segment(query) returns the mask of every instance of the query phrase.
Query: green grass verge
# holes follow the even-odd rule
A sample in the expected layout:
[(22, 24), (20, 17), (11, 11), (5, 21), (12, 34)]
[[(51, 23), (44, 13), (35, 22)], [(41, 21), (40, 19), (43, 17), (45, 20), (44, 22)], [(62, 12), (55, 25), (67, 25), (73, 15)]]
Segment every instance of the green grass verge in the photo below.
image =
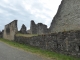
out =
[(4, 42), (10, 45), (24, 50), (30, 52), (35, 53), (41, 55), (45, 57), (48, 57), (55, 60), (80, 60), (80, 58), (78, 58), (74, 57), (61, 54), (49, 51), (46, 50), (42, 50), (38, 48), (30, 46), (31, 45), (26, 45), (17, 43), (13, 41), (11, 41), (4, 39), (0, 38), (0, 41)]
[(38, 36), (38, 34), (25, 34), (17, 33), (16, 36), (18, 36), (29, 37)]

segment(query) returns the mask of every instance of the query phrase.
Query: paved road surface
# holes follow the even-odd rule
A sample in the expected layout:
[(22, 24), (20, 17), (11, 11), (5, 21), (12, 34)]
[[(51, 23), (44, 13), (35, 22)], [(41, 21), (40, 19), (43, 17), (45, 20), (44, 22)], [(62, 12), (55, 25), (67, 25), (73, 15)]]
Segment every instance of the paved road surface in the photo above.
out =
[(20, 49), (18, 49), (14, 47), (12, 47), (2, 42), (0, 42), (0, 60), (49, 60), (51, 59), (44, 58), (40, 56), (38, 56), (34, 54), (27, 52), (24, 51)]

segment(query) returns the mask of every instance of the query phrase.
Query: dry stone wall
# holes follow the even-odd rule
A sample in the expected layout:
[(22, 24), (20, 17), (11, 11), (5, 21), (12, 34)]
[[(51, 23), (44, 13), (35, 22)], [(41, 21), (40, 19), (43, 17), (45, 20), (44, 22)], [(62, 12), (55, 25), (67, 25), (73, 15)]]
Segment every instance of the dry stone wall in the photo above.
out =
[(15, 20), (10, 23), (6, 25), (5, 26), (3, 34), (3, 38), (6, 39), (10, 40), (14, 40), (14, 36), (17, 32), (18, 28), (17, 30), (17, 20)]
[(32, 46), (38, 47), (42, 49), (47, 50), (53, 51), (61, 53), (68, 55), (72, 55), (75, 56), (80, 57), (80, 31), (66, 31), (64, 32), (54, 33), (46, 35), (42, 35), (31, 37), (27, 37), (15, 36), (14, 42), (15, 41), (19, 43), (28, 44)]

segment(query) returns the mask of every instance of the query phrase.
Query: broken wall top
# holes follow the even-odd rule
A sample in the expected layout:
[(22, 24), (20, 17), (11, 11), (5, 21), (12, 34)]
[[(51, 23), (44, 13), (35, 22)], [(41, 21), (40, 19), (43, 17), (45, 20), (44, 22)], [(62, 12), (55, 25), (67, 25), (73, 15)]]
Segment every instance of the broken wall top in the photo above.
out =
[(80, 26), (79, 28), (80, 24), (80, 0), (62, 0), (61, 4), (60, 5), (57, 13), (53, 19), (50, 27), (50, 31), (53, 32), (60, 32), (74, 30), (80, 30)]

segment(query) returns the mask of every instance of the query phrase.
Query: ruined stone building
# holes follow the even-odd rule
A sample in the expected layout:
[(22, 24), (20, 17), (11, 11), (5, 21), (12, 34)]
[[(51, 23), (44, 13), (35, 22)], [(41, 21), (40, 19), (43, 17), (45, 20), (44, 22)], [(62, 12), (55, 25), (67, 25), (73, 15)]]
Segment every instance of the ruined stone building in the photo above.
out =
[[(47, 50), (54, 51), (61, 53), (68, 54), (66, 55), (71, 55), (75, 56), (80, 57), (80, 0), (62, 0), (61, 4), (60, 5), (57, 13), (53, 19), (50, 27), (48, 31), (48, 29), (47, 26), (41, 23), (35, 24), (35, 22), (33, 20), (31, 21), (30, 30), (27, 31), (31, 34), (44, 34), (46, 35), (40, 35), (32, 37), (16, 36), (14, 38), (14, 36), (16, 33), (18, 29), (17, 28), (17, 20), (15, 20), (10, 23), (6, 25), (5, 24), (5, 28), (3, 34), (3, 38), (16, 41), (17, 42), (25, 44), (30, 44), (31, 46), (35, 46), (40, 48), (43, 49)], [(26, 32), (26, 26), (24, 25), (22, 25), (21, 32), (24, 33)], [(50, 32), (50, 34), (45, 34), (46, 33), (47, 33)], [(56, 32), (58, 33), (55, 33)]]
[(27, 29), (25, 25), (23, 24), (20, 30), (20, 33), (25, 34), (28, 32), (26, 31)]
[(37, 34), (44, 34), (48, 32), (47, 29), (48, 31), (47, 27), (48, 26), (41, 23), (38, 23), (37, 26)]
[(32, 19), (30, 27), (30, 33), (33, 34), (44, 34), (48, 32), (47, 25), (45, 25), (41, 23), (35, 24), (35, 23)]
[(5, 26), (3, 34), (3, 38), (6, 39), (10, 40), (14, 40), (14, 36), (17, 32), (18, 31), (17, 24), (17, 20), (15, 20), (10, 23), (6, 25)]
[(61, 5), (60, 5), (57, 13), (53, 19), (50, 27), (50, 31), (53, 32), (60, 32), (74, 30), (80, 30), (80, 0), (62, 0)]
[(37, 34), (37, 28), (35, 27), (37, 27), (34, 21), (32, 19), (30, 27), (30, 33), (33, 34)]

